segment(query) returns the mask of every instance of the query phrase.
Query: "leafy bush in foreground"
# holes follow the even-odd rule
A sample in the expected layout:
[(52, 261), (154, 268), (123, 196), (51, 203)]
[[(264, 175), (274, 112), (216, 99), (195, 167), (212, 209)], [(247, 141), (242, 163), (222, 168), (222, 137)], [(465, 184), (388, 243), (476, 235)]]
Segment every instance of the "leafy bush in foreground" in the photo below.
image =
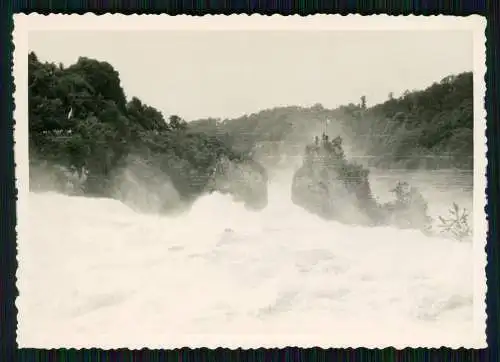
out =
[(461, 209), (460, 208), (457, 203), (453, 203), (452, 207), (449, 211), (449, 217), (445, 218), (441, 216), (438, 217), (440, 223), (438, 226), (442, 234), (448, 235), (459, 241), (463, 241), (471, 239), (472, 234), (472, 228), (469, 221), (470, 214), (465, 208)]

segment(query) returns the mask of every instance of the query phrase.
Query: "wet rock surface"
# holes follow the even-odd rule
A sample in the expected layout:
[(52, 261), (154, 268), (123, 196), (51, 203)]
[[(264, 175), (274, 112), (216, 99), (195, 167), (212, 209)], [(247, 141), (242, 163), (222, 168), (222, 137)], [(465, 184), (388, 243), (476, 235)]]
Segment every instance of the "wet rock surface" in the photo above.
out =
[(255, 210), (260, 210), (266, 207), (268, 202), (268, 179), (266, 170), (259, 164), (252, 160), (247, 160), (237, 163), (225, 159), (218, 163), (214, 181), (211, 186), (212, 190), (233, 195), (235, 200), (243, 202), (248, 209)]
[(327, 135), (323, 135), (321, 141), (317, 136), (315, 142), (306, 146), (302, 166), (295, 172), (292, 185), (292, 201), (310, 212), (318, 215), (325, 219), (351, 224), (372, 226), (381, 225), (391, 225), (401, 228), (411, 228), (425, 230), (429, 221), (427, 214), (427, 204), (419, 192), (407, 184), (399, 183), (393, 191), (396, 195), (396, 200), (385, 204), (379, 204), (373, 196), (368, 178), (369, 170), (347, 160), (342, 147), (342, 140), (339, 136), (331, 141)]

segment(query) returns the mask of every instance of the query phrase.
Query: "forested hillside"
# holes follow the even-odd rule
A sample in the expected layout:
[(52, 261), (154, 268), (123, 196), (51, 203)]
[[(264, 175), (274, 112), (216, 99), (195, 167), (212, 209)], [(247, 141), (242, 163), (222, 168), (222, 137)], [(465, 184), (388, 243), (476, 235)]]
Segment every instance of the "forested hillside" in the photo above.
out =
[[(89, 195), (124, 197), (123, 181), (132, 179), (145, 184), (147, 190), (158, 190), (161, 208), (168, 208), (180, 200), (190, 202), (203, 193), (215, 190), (237, 194), (245, 199), (268, 197), (263, 185), (267, 179), (267, 171), (256, 162), (268, 156), (285, 155), (302, 158), (304, 146), (325, 131), (332, 137), (341, 136), (347, 157), (381, 168), (454, 168), (471, 169), (473, 164), (473, 105), (472, 72), (447, 77), (424, 90), (407, 92), (397, 99), (390, 94), (386, 102), (368, 108), (366, 97), (360, 97), (359, 104), (351, 104), (328, 110), (319, 104), (308, 108), (293, 106), (275, 108), (234, 119), (204, 119), (187, 123), (175, 114), (165, 119), (161, 112), (135, 97), (127, 100), (117, 71), (108, 63), (83, 57), (69, 67), (40, 61), (34, 53), (29, 53), (29, 118), (30, 178), (32, 187), (39, 187), (41, 174), (57, 175), (60, 185), (71, 183), (75, 175), (79, 180), (79, 192)], [(241, 179), (254, 179), (260, 185), (249, 185)], [(260, 199), (258, 205), (266, 204)]]
[(422, 91), (406, 92), (401, 98), (391, 98), (383, 103), (367, 109), (362, 105), (357, 109), (350, 110), (351, 122), (352, 127), (346, 127), (355, 143), (365, 154), (378, 156), (374, 161), (375, 166), (388, 167), (395, 165), (399, 167), (414, 168), (422, 167), (429, 168), (452, 167), (470, 169), (473, 164), (473, 80), (472, 73), (463, 73), (458, 75), (447, 77)]
[(386, 102), (370, 107), (366, 107), (367, 99), (362, 96), (358, 104), (352, 103), (332, 110), (324, 108), (319, 104), (309, 108), (293, 107), (280, 107), (230, 120), (200, 120), (192, 123), (194, 130), (216, 134), (227, 133), (242, 152), (250, 152), (265, 147), (268, 153), (287, 153), (301, 156), (304, 144), (311, 142), (314, 135), (318, 135), (326, 128), (331, 137), (342, 136), (347, 152), (364, 158), (370, 165), (385, 168), (456, 168), (471, 169), (473, 157), (473, 78), (471, 72), (447, 77), (423, 90), (419, 91), (405, 92), (399, 99), (390, 94)]
[(185, 121), (173, 114), (166, 121), (161, 112), (134, 97), (128, 101), (121, 86), (118, 72), (108, 63), (82, 57), (78, 59), (77, 63), (66, 68), (61, 65), (40, 62), (34, 53), (29, 53), (29, 140), (30, 162), (30, 187), (38, 188), (42, 175), (56, 174), (61, 187), (71, 181), (70, 174), (81, 180), (78, 191), (87, 195), (114, 197), (127, 197), (128, 190), (124, 191), (123, 183), (128, 180), (129, 189), (140, 181), (150, 193), (156, 191), (155, 199), (159, 199), (160, 209), (170, 209), (181, 201), (191, 201), (204, 192), (217, 189), (217, 179), (222, 175), (224, 189), (234, 193), (238, 192), (228, 186), (228, 174), (220, 175), (221, 165), (233, 164), (241, 166), (242, 170), (231, 168), (234, 172), (254, 172), (260, 175), (263, 183), (266, 178), (263, 169), (241, 154), (233, 151), (220, 137), (191, 131)]

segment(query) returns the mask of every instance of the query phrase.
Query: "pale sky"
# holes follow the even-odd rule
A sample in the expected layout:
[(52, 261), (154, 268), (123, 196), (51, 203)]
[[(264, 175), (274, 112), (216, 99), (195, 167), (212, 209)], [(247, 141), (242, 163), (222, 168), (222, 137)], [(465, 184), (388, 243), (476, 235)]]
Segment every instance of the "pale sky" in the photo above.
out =
[(256, 112), (262, 109), (288, 105), (309, 106), (319, 102), (329, 109), (350, 102), (358, 103), (361, 95), (366, 95), (369, 105), (386, 100), (390, 91), (397, 97), (407, 89), (422, 89), (450, 74), (473, 70), (472, 32), (445, 30), (406, 31), (178, 31), (33, 31), (29, 33), (29, 47), (44, 61), (62, 62), (66, 66), (75, 62), (80, 55), (108, 62), (120, 73), (121, 83), (129, 100), (133, 95), (161, 111), (165, 117), (175, 113), (187, 120), (208, 117), (232, 118)]

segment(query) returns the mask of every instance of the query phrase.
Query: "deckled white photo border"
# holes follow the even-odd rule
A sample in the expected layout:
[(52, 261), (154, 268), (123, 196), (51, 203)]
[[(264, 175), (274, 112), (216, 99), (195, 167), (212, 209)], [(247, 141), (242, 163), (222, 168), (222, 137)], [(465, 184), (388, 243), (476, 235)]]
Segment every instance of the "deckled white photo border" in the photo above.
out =
[[(29, 229), (28, 210), (29, 171), (28, 150), (28, 35), (30, 31), (71, 30), (141, 31), (160, 30), (198, 30), (214, 31), (237, 30), (292, 30), (296, 31), (341, 30), (392, 30), (396, 31), (411, 30), (427, 31), (431, 30), (470, 31), (473, 35), (474, 108), (474, 202), (474, 239), (473, 243), (474, 261), (474, 340), (464, 346), (448, 346), (446, 347), (486, 348), (486, 278), (485, 269), (487, 261), (485, 249), (486, 244), (487, 224), (485, 211), (486, 199), (485, 191), (486, 187), (486, 111), (484, 107), (486, 60), (485, 18), (475, 15), (464, 17), (442, 16), (398, 16), (378, 15), (366, 16), (354, 15), (342, 16), (338, 15), (288, 16), (235, 15), (227, 16), (221, 15), (197, 17), (190, 16), (106, 14), (98, 16), (91, 13), (83, 15), (62, 15), (18, 14), (14, 15), (13, 43), (15, 47), (13, 71), (15, 86), (14, 98), (16, 107), (14, 113), (15, 124), (14, 133), (15, 140), (16, 186), (18, 190), (17, 217), (18, 223), (17, 228), (18, 240), (24, 238)], [(202, 346), (213, 348), (221, 346), (230, 348), (283, 347), (290, 345), (286, 337), (277, 335), (271, 340), (268, 335), (265, 342), (245, 336), (211, 336), (198, 335), (194, 336), (171, 336), (183, 338), (167, 341), (168, 345), (145, 347), (173, 348), (181, 346), (197, 347)], [(376, 345), (350, 346), (338, 345), (326, 335), (320, 340), (316, 336), (302, 336), (300, 347), (369, 347), (382, 348), (387, 346)], [(442, 347), (439, 343), (435, 345), (426, 345), (421, 347)], [(141, 348), (145, 346), (127, 346), (131, 348)], [(409, 347), (392, 345), (397, 348)], [(76, 348), (82, 346), (70, 346)]]

